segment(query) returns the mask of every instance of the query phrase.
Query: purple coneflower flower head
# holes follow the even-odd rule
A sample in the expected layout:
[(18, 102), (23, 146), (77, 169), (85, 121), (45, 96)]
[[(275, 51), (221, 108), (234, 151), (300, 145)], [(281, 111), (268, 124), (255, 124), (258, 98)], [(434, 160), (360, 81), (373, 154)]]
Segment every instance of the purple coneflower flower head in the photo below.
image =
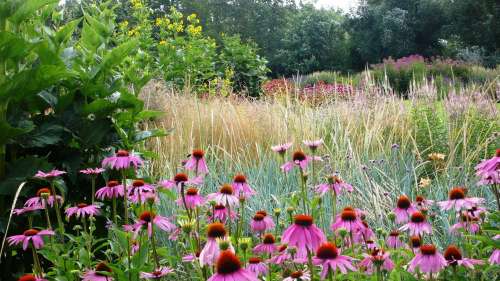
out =
[(139, 251), (140, 247), (140, 246), (137, 240), (132, 240), (131, 243), (131, 247), (130, 245), (131, 250), (131, 254), (133, 255), (137, 252)]
[(481, 175), (481, 177), (479, 181), (477, 183), (478, 186), (491, 185), (496, 184), (500, 184), (500, 170), (496, 170), (498, 171), (489, 172), (491, 173)]
[(156, 269), (152, 272), (141, 272), (140, 274), (140, 278), (147, 279), (160, 279), (169, 274), (174, 272), (174, 270), (168, 267), (161, 267), (157, 269)]
[(193, 209), (204, 204), (205, 203), (205, 199), (199, 194), (199, 190), (194, 187), (193, 187), (186, 189), (184, 199), (183, 201), (182, 197), (177, 199), (176, 201), (178, 205), (178, 206), (183, 207), (184, 205), (184, 200), (185, 200), (186, 207), (190, 209)]
[(313, 264), (322, 266), (321, 278), (325, 279), (331, 270), (332, 273), (336, 271), (337, 269), (344, 274), (346, 274), (348, 270), (356, 271), (356, 269), (352, 263), (352, 258), (347, 256), (341, 255), (341, 251), (337, 248), (335, 244), (326, 242), (317, 249), (316, 254), (313, 258)]
[(453, 224), (450, 228), (450, 232), (455, 234), (459, 234), (461, 229), (462, 230), (473, 234), (478, 233), (480, 229), (479, 218), (471, 216), (466, 211), (460, 215), (460, 221), (457, 223)]
[(86, 169), (80, 170), (79, 172), (83, 174), (90, 175), (96, 175), (100, 174), (106, 170), (102, 168), (88, 168)]
[(275, 238), (272, 234), (268, 233), (269, 234), (265, 234), (263, 238), (263, 242), (259, 244), (254, 247), (253, 252), (256, 254), (272, 254), (278, 251), (278, 247), (275, 244)]
[(311, 161), (322, 161), (322, 158), (318, 156), (310, 157), (312, 156), (307, 156), (304, 152), (299, 150), (299, 151), (294, 152), (292, 156), (292, 161), (287, 162), (281, 166), (282, 171), (286, 173), (292, 170), (294, 168), (292, 167), (297, 167), (304, 171), (307, 169), (308, 165)]
[(479, 206), (474, 206), (468, 209), (467, 208), (467, 213), (472, 217), (476, 218), (480, 218), (481, 214), (483, 214), (487, 212), (488, 211), (484, 208)]
[[(33, 197), (29, 199), (25, 202), (24, 207), (40, 207), (45, 210), (46, 206), (45, 202), (46, 200), (50, 207), (54, 207), (55, 200), (58, 200), (59, 205), (60, 203), (61, 205), (64, 201), (62, 197), (58, 195), (52, 195), (50, 188), (40, 188), (37, 192), (35, 197)], [(42, 196), (47, 196), (45, 201), (44, 197)]]
[(449, 200), (445, 201), (438, 202), (437, 204), (440, 206), (441, 210), (448, 211), (446, 210), (454, 209), (455, 211), (459, 211), (462, 209), (468, 209), (483, 203), (485, 199), (481, 198), (466, 198), (467, 189), (460, 187), (455, 187), (450, 190), (449, 195)]
[(224, 184), (219, 190), (219, 192), (213, 193), (207, 195), (207, 200), (216, 202), (216, 204), (227, 206), (229, 205), (231, 208), (235, 207), (239, 205), (239, 199), (238, 197), (234, 195), (234, 191), (233, 187), (229, 184)]
[(261, 258), (257, 257), (250, 257), (248, 261), (248, 264), (246, 268), (248, 271), (254, 273), (257, 277), (266, 275), (268, 271), (268, 268)]
[(477, 175), (483, 177), (481, 176), (486, 176), (490, 175), (494, 172), (498, 172), (500, 168), (500, 148), (496, 150), (495, 156), (490, 159), (485, 160), (483, 161), (475, 167)]
[(420, 236), (425, 233), (429, 235), (432, 231), (432, 226), (426, 220), (426, 216), (422, 213), (419, 211), (417, 211), (412, 214), (409, 222), (401, 227), (400, 228), (399, 230), (404, 231), (408, 230), (410, 235), (416, 235)]
[(335, 175), (328, 177), (328, 183), (324, 183), (316, 186), (315, 188), (317, 193), (318, 193), (322, 196), (326, 194), (327, 192), (331, 191), (335, 192), (336, 195), (340, 195), (344, 189), (345, 190), (352, 193), (353, 189), (353, 186), (345, 182), (339, 177)]
[(455, 245), (451, 245), (445, 250), (444, 255), (444, 257), (448, 263), (449, 266), (454, 266), (454, 267), (458, 265), (466, 267), (472, 269), (474, 269), (474, 265), (479, 265), (483, 264), (483, 261), (474, 259), (467, 258), (463, 257), (460, 250)]
[(420, 246), (420, 252), (416, 254), (416, 256), (411, 260), (409, 264), (408, 271), (414, 272), (417, 267), (421, 272), (428, 274), (429, 273), (436, 273), (443, 269), (447, 264), (447, 262), (443, 255), (439, 253), (434, 245), (429, 244)]
[(318, 140), (305, 140), (303, 141), (304, 145), (306, 145), (310, 150), (314, 152), (315, 151), (324, 143), (322, 138)]
[(396, 216), (396, 223), (399, 223), (397, 224), (408, 222), (409, 216), (414, 212), (418, 210), (412, 205), (412, 204), (409, 198), (405, 195), (401, 195), (398, 199), (396, 208), (393, 210)]
[[(269, 262), (275, 264), (280, 265), (284, 263), (285, 261), (289, 260), (293, 259), (292, 258), (291, 254), (287, 251), (288, 247), (286, 244), (284, 244), (277, 248), (277, 254), (273, 256), (269, 259)], [(254, 251), (256, 251), (256, 250), (254, 247)], [(261, 252), (261, 251), (259, 249), (258, 251)], [(262, 251), (263, 254), (265, 252), (263, 251)]]
[(227, 250), (221, 252), (217, 260), (216, 266), (216, 270), (215, 274), (210, 277), (207, 281), (227, 281), (231, 280), (246, 281), (259, 281), (259, 280), (254, 273), (242, 268), (241, 263), (237, 256), (232, 252)]
[(416, 253), (420, 251), (420, 246), (422, 245), (422, 241), (420, 237), (418, 236), (411, 236), (409, 240), (409, 244), (413, 252)]
[(399, 235), (400, 237), (400, 233), (398, 230), (395, 230), (391, 231), (386, 240), (386, 243), (387, 247), (394, 249), (400, 248), (405, 246), (405, 244), (400, 240)]
[(204, 247), (201, 251), (199, 256), (200, 264), (202, 267), (206, 265), (214, 265), (216, 262), (219, 255), (221, 251), (216, 239), (225, 239), (227, 234), (224, 226), (222, 223), (214, 222), (216, 223), (209, 224), (207, 228), (207, 241)]
[(45, 208), (41, 205), (32, 205), (34, 206), (19, 208), (20, 209), (15, 209), (13, 210), (13, 214), (17, 215), (21, 215), (27, 213), (29, 213), (44, 209)]
[(282, 242), (290, 246), (293, 246), (297, 248), (297, 257), (302, 258), (307, 257), (308, 250), (311, 253), (315, 252), (320, 245), (326, 240), (326, 238), (322, 231), (313, 223), (313, 217), (308, 215), (300, 214), (294, 217), (294, 223), (285, 230), (282, 236)]
[(196, 177), (192, 179), (189, 179), (187, 174), (183, 173), (179, 173), (175, 175), (173, 179), (161, 181), (160, 186), (167, 189), (172, 189), (170, 188), (176, 187), (179, 192), (181, 185), (199, 185), (203, 183), (203, 178), (201, 175)]
[(111, 275), (112, 271), (110, 267), (104, 262), (99, 262), (96, 266), (94, 270), (90, 270), (84, 273), (82, 277), (82, 281), (112, 281), (114, 280), (112, 276)]
[(44, 230), (30, 229), (23, 232), (24, 234), (11, 236), (7, 238), (9, 245), (17, 245), (22, 244), (23, 250), (26, 250), (31, 242), (36, 249), (41, 249), (44, 245), (43, 236), (52, 236), (56, 234), (51, 230)]
[(80, 203), (73, 207), (70, 207), (65, 210), (66, 215), (68, 219), (72, 217), (72, 216), (76, 216), (76, 218), (85, 217), (92, 217), (100, 214), (100, 207), (96, 205), (89, 205), (85, 203)]
[(354, 237), (353, 238), (355, 243), (357, 243), (376, 238), (374, 233), (367, 223), (367, 222), (363, 220), (361, 222), (363, 225), (364, 226), (357, 231), (353, 233), (354, 235)]
[(36, 178), (44, 178), (42, 179), (52, 180), (52, 179), (60, 176), (67, 173), (64, 171), (56, 170), (52, 170), (48, 172), (38, 171), (35, 175)]
[(193, 262), (198, 261), (200, 254), (200, 252), (196, 252), (195, 254), (188, 254), (182, 257), (182, 261), (185, 262)]
[(105, 187), (103, 187), (96, 191), (96, 196), (99, 200), (112, 199), (122, 197), (124, 196), (124, 190), (123, 186), (119, 182), (115, 180), (110, 180), (112, 181), (108, 181)]
[(155, 189), (153, 185), (147, 183), (143, 180), (141, 179), (137, 179), (132, 182), (132, 186), (128, 189), (128, 196), (130, 201), (137, 204), (141, 203), (145, 203), (148, 195), (149, 194), (155, 193)]
[(32, 274), (26, 274), (19, 277), (18, 281), (49, 281), (47, 280), (48, 279), (40, 278)]
[(332, 231), (336, 231), (341, 228), (345, 229), (347, 232), (352, 233), (350, 232), (355, 233), (359, 231), (364, 228), (365, 228), (362, 221), (359, 217), (359, 214), (354, 209), (350, 207), (346, 207), (336, 218), (334, 222), (331, 226)]
[(500, 264), (500, 249), (495, 249), (490, 257), (489, 256), (488, 262), (493, 265), (498, 264), (496, 265)]
[(203, 174), (207, 174), (209, 171), (204, 157), (205, 153), (203, 150), (199, 149), (194, 149), (196, 150), (193, 150), (189, 158), (186, 162), (184, 166), (187, 170), (197, 171), (199, 173)]
[(124, 150), (118, 150), (115, 154), (114, 156), (106, 157), (102, 162), (102, 167), (105, 168), (109, 168), (115, 170), (119, 170), (128, 169), (133, 166), (135, 169), (143, 164), (143, 160), (138, 156), (129, 153), (128, 151)]
[(311, 280), (311, 277), (309, 272), (307, 271), (303, 271), (299, 270), (293, 272), (287, 277), (282, 281), (307, 281)]
[(370, 255), (366, 254), (363, 254), (364, 259), (360, 262), (359, 266), (364, 268), (367, 274), (372, 274), (378, 266), (383, 270), (390, 271), (395, 267), (394, 262), (390, 258), (389, 253), (384, 251), (380, 249), (373, 249)]
[(280, 144), (275, 146), (271, 146), (271, 149), (275, 152), (279, 153), (280, 155), (284, 155), (286, 152), (293, 144), (294, 143), (290, 142), (288, 143)]
[(247, 199), (252, 196), (256, 194), (256, 192), (248, 185), (246, 177), (242, 174), (238, 174), (234, 177), (232, 185), (234, 192), (237, 196)]
[(250, 224), (252, 231), (259, 233), (263, 233), (263, 232), (274, 228), (275, 224), (273, 220), (270, 216), (268, 216), (266, 211), (262, 210), (256, 212), (250, 223)]
[(365, 246), (368, 250), (373, 250), (378, 249), (377, 243), (373, 240), (369, 239), (364, 242)]
[(432, 200), (426, 199), (425, 197), (421, 196), (416, 196), (415, 204), (418, 209), (420, 210), (429, 209), (434, 203), (434, 201)]
[(209, 216), (209, 220), (218, 220), (221, 222), (226, 222), (230, 216), (231, 219), (233, 219), (237, 217), (237, 214), (233, 211), (231, 210), (230, 214), (229, 211), (225, 206), (221, 204), (218, 204), (214, 206), (214, 212), (210, 218)]
[(151, 237), (152, 233), (153, 224), (162, 230), (167, 232), (171, 232), (176, 229), (175, 225), (171, 223), (169, 219), (149, 211), (145, 211), (140, 214), (137, 222), (133, 225), (133, 229), (134, 229), (137, 236), (139, 230), (143, 228), (147, 229), (148, 236)]

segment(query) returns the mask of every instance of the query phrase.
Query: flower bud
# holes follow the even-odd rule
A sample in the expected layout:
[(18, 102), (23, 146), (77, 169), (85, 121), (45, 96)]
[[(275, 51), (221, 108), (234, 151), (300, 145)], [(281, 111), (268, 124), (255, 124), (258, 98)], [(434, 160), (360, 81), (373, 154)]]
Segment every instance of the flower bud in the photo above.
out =
[(348, 231), (344, 228), (339, 228), (337, 231), (339, 235), (343, 238), (345, 238), (348, 233)]
[(279, 217), (281, 213), (282, 210), (280, 208), (276, 208), (272, 211), (274, 211), (274, 215), (277, 217)]
[(393, 222), (395, 221), (396, 217), (396, 215), (392, 212), (391, 211), (388, 215), (389, 220)]
[(220, 239), (218, 242), (219, 248), (222, 251), (228, 250), (230, 246), (230, 242), (229, 241)]

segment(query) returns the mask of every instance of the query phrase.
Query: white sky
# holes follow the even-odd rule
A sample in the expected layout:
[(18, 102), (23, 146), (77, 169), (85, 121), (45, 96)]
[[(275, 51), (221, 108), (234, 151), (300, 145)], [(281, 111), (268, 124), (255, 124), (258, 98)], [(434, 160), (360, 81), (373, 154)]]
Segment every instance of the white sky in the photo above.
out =
[(312, 3), (317, 2), (314, 4), (318, 7), (327, 8), (339, 8), (347, 12), (351, 9), (349, 8), (355, 7), (357, 6), (358, 0), (310, 0), (308, 1)]

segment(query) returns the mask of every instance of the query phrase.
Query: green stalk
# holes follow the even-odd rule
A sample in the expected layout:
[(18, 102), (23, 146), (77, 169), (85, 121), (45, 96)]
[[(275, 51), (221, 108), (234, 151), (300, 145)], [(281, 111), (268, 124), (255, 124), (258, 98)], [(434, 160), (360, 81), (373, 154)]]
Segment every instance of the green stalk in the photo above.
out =
[(58, 227), (61, 233), (64, 234), (65, 230), (64, 231), (64, 226), (60, 212), (58, 199), (57, 198), (57, 194), (55, 188), (54, 182), (52, 179), (50, 182), (51, 192), (52, 190), (52, 196), (54, 196), (54, 205), (56, 213), (56, 217), (58, 222)]
[(91, 242), (90, 237), (91, 235), (89, 227), (88, 229), (87, 226), (85, 216), (82, 216), (83, 231), (87, 233), (89, 237), (89, 241), (86, 242), (87, 249), (89, 257), (89, 263), (88, 265), (90, 269), (91, 267), (91, 262), (92, 258), (91, 249)]
[(92, 175), (91, 179), (92, 179), (91, 183), (92, 189), (92, 196), (91, 198), (92, 206), (95, 202), (95, 185), (96, 179), (95, 175)]
[(124, 190), (124, 224), (128, 224), (129, 219), (128, 212), (128, 192), (127, 188), (126, 175), (125, 170), (122, 170), (122, 182)]
[(155, 264), (157, 269), (160, 268), (159, 260), (156, 248), (155, 233), (154, 228), (154, 224), (155, 223), (151, 222), (151, 237), (152, 247), (154, 258)]
[(307, 208), (306, 201), (307, 203), (307, 198), (306, 181), (305, 176), (301, 168), (300, 171), (300, 177), (302, 194), (302, 198), (304, 213), (306, 214), (308, 213)]
[(311, 276), (311, 281), (314, 281), (315, 279), (315, 275), (314, 268), (312, 262), (312, 255), (310, 251), (308, 250), (307, 249), (308, 259), (308, 265)]
[(117, 204), (115, 196), (112, 200), (112, 204), (113, 220), (116, 227), (118, 225), (117, 220)]

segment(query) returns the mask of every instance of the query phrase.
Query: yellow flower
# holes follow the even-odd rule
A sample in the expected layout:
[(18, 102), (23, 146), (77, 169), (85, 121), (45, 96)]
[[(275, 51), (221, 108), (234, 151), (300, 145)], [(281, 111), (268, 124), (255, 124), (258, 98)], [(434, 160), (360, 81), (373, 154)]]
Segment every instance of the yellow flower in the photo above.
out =
[(422, 188), (428, 187), (431, 183), (431, 179), (427, 177), (428, 178), (421, 178), (419, 183), (418, 186)]
[(129, 24), (127, 20), (120, 22), (119, 25), (121, 28), (126, 28), (128, 25)]
[(156, 26), (160, 26), (161, 25), (163, 21), (162, 18), (156, 18), (155, 20), (155, 24)]
[(200, 26), (196, 26), (190, 25), (187, 27), (187, 31), (190, 35), (195, 36), (200, 35), (202, 30), (202, 27)]
[(190, 15), (187, 17), (187, 20), (191, 22), (192, 21), (196, 19), (197, 15), (194, 13)]
[(138, 29), (136, 28), (131, 29), (129, 32), (128, 30), (128, 35), (132, 37), (133, 36), (138, 36), (140, 34)]
[(168, 43), (164, 40), (162, 40), (158, 43), (161, 45), (165, 45)]
[(433, 152), (428, 155), (429, 160), (434, 161), (443, 161), (445, 159), (446, 155), (441, 153), (437, 153)]

